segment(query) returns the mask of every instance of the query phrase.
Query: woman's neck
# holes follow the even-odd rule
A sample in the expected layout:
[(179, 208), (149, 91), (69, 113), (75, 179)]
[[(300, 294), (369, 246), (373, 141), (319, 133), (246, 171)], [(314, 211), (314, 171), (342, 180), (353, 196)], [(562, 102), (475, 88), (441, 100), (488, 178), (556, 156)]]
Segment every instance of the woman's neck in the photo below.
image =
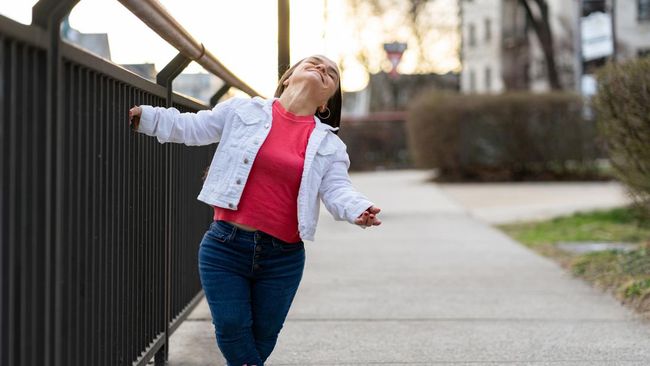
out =
[(279, 97), (279, 101), (285, 110), (299, 116), (309, 116), (314, 114), (318, 107), (318, 103), (307, 97), (311, 93), (305, 88), (301, 88), (298, 86), (293, 86), (293, 87), (285, 89), (281, 96)]

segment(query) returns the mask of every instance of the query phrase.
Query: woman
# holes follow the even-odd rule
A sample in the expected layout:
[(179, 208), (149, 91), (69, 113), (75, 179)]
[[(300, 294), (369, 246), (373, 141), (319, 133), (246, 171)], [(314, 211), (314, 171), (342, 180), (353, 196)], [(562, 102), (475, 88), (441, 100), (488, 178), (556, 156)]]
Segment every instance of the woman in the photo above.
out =
[(181, 114), (177, 110), (144, 106), (132, 108), (129, 113), (133, 128), (140, 132), (157, 137), (160, 142), (174, 142), (195, 145), (219, 143), (198, 199), (214, 206), (214, 220), (202, 241), (199, 252), (199, 269), (201, 281), (212, 315), (218, 346), (230, 366), (261, 366), (272, 351), (302, 277), (305, 260), (303, 240), (313, 240), (319, 213), (319, 197), (336, 220), (346, 220), (363, 228), (382, 224), (377, 215), (381, 210), (352, 187), (348, 176), (349, 160), (345, 145), (337, 136), (341, 107), (340, 75), (336, 64), (324, 56), (310, 56), (291, 67), (280, 79), (274, 98), (267, 100), (234, 98), (217, 105), (212, 110)]

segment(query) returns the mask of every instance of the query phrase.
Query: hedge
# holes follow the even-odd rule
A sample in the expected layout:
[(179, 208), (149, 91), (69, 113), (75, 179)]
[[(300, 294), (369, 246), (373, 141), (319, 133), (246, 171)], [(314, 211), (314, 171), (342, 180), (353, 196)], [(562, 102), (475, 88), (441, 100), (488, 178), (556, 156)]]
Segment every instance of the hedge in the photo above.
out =
[(498, 95), (464, 95), (436, 92), (424, 93), (410, 105), (407, 117), (407, 127), (410, 150), (416, 166), (422, 168), (436, 168), (439, 181), (506, 181), (539, 180), (602, 179), (597, 160), (604, 155), (598, 141), (595, 122), (583, 119), (581, 97), (567, 93), (534, 94), (530, 93), (510, 93)]

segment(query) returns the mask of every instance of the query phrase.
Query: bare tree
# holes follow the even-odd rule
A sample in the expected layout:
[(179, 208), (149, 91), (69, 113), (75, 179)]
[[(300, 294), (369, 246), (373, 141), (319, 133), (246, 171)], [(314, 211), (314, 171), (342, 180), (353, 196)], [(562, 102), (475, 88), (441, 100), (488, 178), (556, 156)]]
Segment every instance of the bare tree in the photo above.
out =
[[(452, 3), (451, 11), (444, 11), (432, 12), (430, 6), (440, 0), (346, 0), (353, 17), (353, 21), (357, 37), (367, 25), (369, 18), (384, 20), (396, 14), (400, 17), (402, 30), (406, 28), (410, 32), (408, 51), (414, 55), (418, 66), (416, 72), (430, 72), (434, 70), (439, 61), (439, 55), (432, 55), (430, 51), (431, 45), (444, 38), (458, 36), (456, 13)], [(381, 44), (366, 44), (357, 51), (357, 60), (370, 70), (371, 55), (374, 54), (368, 49), (383, 49)], [(388, 23), (384, 23), (381, 30), (384, 42), (401, 41), (408, 41), (393, 38), (398, 34), (397, 29), (392, 28)], [(378, 55), (375, 51), (374, 56)]]
[(556, 90), (562, 89), (557, 70), (553, 40), (553, 36), (549, 22), (548, 11), (548, 3), (544, 0), (518, 0), (525, 10), (526, 16), (532, 27), (540, 43), (544, 57), (547, 70), (548, 79), (551, 89)]

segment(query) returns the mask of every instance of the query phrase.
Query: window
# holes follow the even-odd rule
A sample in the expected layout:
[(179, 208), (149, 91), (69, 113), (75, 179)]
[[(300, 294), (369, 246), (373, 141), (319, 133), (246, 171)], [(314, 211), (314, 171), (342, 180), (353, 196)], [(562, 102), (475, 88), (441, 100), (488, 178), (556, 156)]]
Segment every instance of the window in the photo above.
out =
[(491, 20), (488, 18), (486, 18), (485, 21), (485, 39), (486, 41), (490, 41), (492, 37), (491, 26)]
[(491, 71), (490, 67), (486, 67), (485, 72), (485, 83), (486, 91), (491, 91), (491, 80), (492, 78)]
[(470, 70), (469, 75), (470, 84), (469, 89), (470, 92), (475, 92), (476, 88), (476, 80), (474, 70)]
[(607, 12), (606, 5), (606, 1), (604, 0), (583, 0), (582, 2), (583, 16), (587, 16), (592, 13), (597, 12), (603, 12), (603, 13)]
[(474, 24), (469, 24), (468, 27), (468, 42), (469, 46), (475, 46), (476, 44), (476, 35), (475, 28)]
[(641, 21), (650, 21), (650, 0), (637, 0), (638, 16), (638, 20)]

